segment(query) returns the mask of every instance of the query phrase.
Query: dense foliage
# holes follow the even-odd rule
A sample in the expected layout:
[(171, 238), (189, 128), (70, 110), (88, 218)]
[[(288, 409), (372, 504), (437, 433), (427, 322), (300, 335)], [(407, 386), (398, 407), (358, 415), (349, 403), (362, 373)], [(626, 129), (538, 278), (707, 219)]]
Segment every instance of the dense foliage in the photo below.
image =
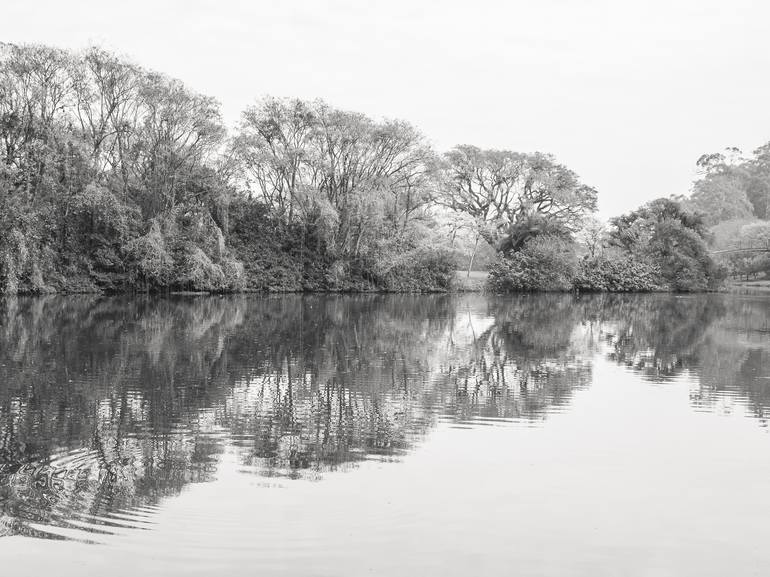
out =
[(693, 186), (693, 193), (690, 201), (694, 209), (704, 215), (707, 224), (712, 225), (723, 221), (743, 218), (770, 219), (770, 142), (755, 150), (751, 157), (745, 159), (738, 148), (727, 148), (724, 153), (705, 154), (696, 162), (702, 176)]
[(226, 245), (220, 219), (231, 194), (215, 162), (217, 150), (224, 144), (225, 133), (216, 101), (189, 91), (179, 82), (124, 62), (97, 48), (78, 55), (47, 47), (3, 45), (0, 49), (0, 216), (0, 281), (3, 292), (111, 289), (125, 287), (170, 287), (211, 290), (233, 290), (242, 285), (242, 268)]
[(181, 82), (135, 66), (97, 48), (76, 54), (48, 47), (1, 45), (0, 60), (0, 289), (6, 293), (55, 291), (134, 290), (447, 290), (455, 259), (428, 203), (439, 173), (439, 159), (415, 129), (404, 122), (376, 122), (363, 115), (336, 110), (323, 103), (268, 99), (246, 111), (236, 133), (228, 138), (216, 101), (188, 90)]
[(700, 217), (684, 208), (680, 203), (672, 199), (657, 199), (628, 214), (612, 219), (609, 230), (603, 231), (586, 226), (582, 247), (565, 236), (540, 235), (530, 238), (521, 249), (502, 254), (499, 260), (490, 270), (490, 288), (499, 292), (518, 291), (564, 290), (626, 292), (643, 292), (663, 290), (684, 291), (698, 291), (716, 288), (721, 279), (721, 272), (709, 256), (706, 241), (706, 229)]
[(709, 254), (706, 242), (707, 230), (700, 215), (687, 210), (682, 204), (672, 199), (657, 199), (628, 214), (612, 219), (608, 242), (619, 249), (629, 258), (639, 262), (645, 262), (658, 268), (660, 272), (660, 284), (672, 290), (683, 291), (703, 290), (716, 287), (721, 279), (721, 274)]
[(573, 287), (577, 290), (583, 292), (649, 292), (661, 290), (661, 278), (660, 269), (655, 265), (643, 260), (631, 259), (619, 252), (607, 251), (595, 257), (587, 256), (579, 261), (576, 275), (573, 280)]
[(546, 236), (538, 236), (527, 241), (521, 250), (502, 256), (490, 267), (489, 287), (498, 292), (531, 291), (565, 291), (571, 289), (576, 270), (576, 259), (572, 243), (556, 237)]
[(692, 197), (687, 201), (692, 208), (702, 214), (705, 222), (711, 227), (712, 237), (711, 247), (717, 254), (717, 258), (728, 273), (738, 278), (767, 277), (770, 273), (770, 237), (766, 232), (770, 226), (770, 143), (766, 143), (746, 158), (737, 148), (727, 148), (724, 153), (704, 154), (697, 162), (701, 177), (694, 183)]
[[(455, 267), (454, 256), (448, 247), (446, 234), (440, 234), (432, 200), (440, 175), (439, 158), (412, 125), (398, 121), (377, 122), (363, 115), (334, 109), (324, 103), (269, 98), (246, 110), (231, 149), (249, 198), (264, 206), (272, 229), (289, 236), (280, 250), (294, 255), (284, 267), (295, 270), (287, 288), (303, 288), (307, 290), (447, 290)], [(240, 229), (240, 236), (253, 235), (263, 221), (253, 219)], [(260, 274), (251, 279), (258, 288), (271, 288), (269, 266), (263, 282)], [(257, 246), (252, 242), (240, 242), (244, 249)], [(252, 255), (261, 261), (265, 255)], [(321, 262), (325, 272), (317, 270)]]
[(481, 150), (473, 146), (464, 145), (456, 147), (446, 154), (446, 170), (437, 201), (453, 210), (467, 214), (475, 221), (477, 233), (491, 245), (503, 251), (520, 249), (532, 236), (540, 234), (560, 235), (564, 232), (575, 232), (582, 224), (582, 219), (596, 210), (597, 194), (594, 189), (581, 183), (573, 171), (555, 162), (553, 157), (541, 153), (527, 154), (497, 150)]
[[(611, 221), (609, 229), (591, 218), (597, 207), (597, 192), (548, 154), (482, 149), (466, 144), (439, 155), (416, 128), (404, 121), (380, 120), (335, 108), (321, 101), (267, 98), (244, 110), (240, 123), (228, 133), (215, 100), (192, 91), (177, 80), (144, 69), (95, 47), (79, 54), (47, 47), (0, 44), (0, 293), (98, 291), (449, 291), (458, 266), (471, 269), (491, 262), (490, 288), (502, 291), (563, 290), (702, 290), (716, 286), (721, 273), (707, 252), (708, 225), (741, 218), (741, 235), (760, 243), (769, 239), (755, 218), (767, 218), (770, 194), (770, 146), (763, 147), (749, 160), (706, 154), (699, 162), (703, 175), (690, 199), (661, 199)], [(769, 259), (753, 255), (728, 261), (726, 271), (766, 270)]]

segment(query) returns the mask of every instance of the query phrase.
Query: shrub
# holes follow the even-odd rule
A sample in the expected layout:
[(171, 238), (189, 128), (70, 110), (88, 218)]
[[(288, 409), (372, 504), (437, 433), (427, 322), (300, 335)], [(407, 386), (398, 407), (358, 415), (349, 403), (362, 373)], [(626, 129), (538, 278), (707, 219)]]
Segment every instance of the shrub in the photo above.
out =
[(253, 290), (282, 292), (286, 291), (323, 290), (329, 287), (326, 276), (329, 259), (323, 252), (324, 244), (316, 235), (314, 228), (288, 224), (268, 214), (267, 206), (251, 201), (239, 199), (230, 206), (230, 229), (228, 243), (232, 246), (235, 256), (244, 266), (243, 285), (248, 289)]
[(578, 263), (577, 272), (572, 285), (577, 291), (592, 292), (647, 292), (659, 290), (661, 285), (660, 271), (658, 267), (645, 261), (636, 260), (629, 255), (603, 254), (592, 258), (587, 256)]
[(676, 291), (700, 291), (715, 287), (720, 280), (717, 267), (709, 254), (702, 236), (697, 230), (683, 226), (679, 221), (672, 219), (666, 219), (656, 224), (654, 233), (650, 241), (647, 252), (653, 260), (660, 268), (661, 274), (670, 289)]
[(705, 242), (707, 234), (701, 216), (686, 209), (676, 200), (661, 198), (650, 202), (635, 211), (613, 219), (609, 236), (610, 244), (621, 249), (636, 261), (646, 260), (659, 268), (662, 286), (675, 291), (698, 291), (716, 287), (721, 281), (722, 273), (710, 256)]
[(158, 287), (168, 286), (172, 279), (171, 275), (173, 264), (173, 259), (166, 247), (166, 242), (159, 223), (153, 222), (148, 232), (144, 235), (130, 242), (127, 247), (127, 253), (129, 262), (130, 278), (133, 284), (141, 283)]
[(226, 285), (224, 275), (221, 268), (213, 262), (205, 252), (199, 247), (192, 245), (185, 248), (179, 262), (176, 273), (176, 283), (187, 289), (205, 291), (221, 291)]
[(21, 272), (29, 255), (25, 244), (23, 235), (18, 230), (10, 230), (0, 238), (0, 293), (16, 294), (19, 290)]
[(571, 290), (576, 270), (576, 260), (573, 244), (567, 240), (551, 236), (542, 235), (527, 241), (520, 251), (501, 256), (490, 269), (488, 284), (490, 289), (496, 292), (561, 291)]
[(450, 289), (456, 266), (456, 258), (448, 249), (432, 247), (424, 248), (420, 247), (392, 254), (387, 260), (378, 260), (374, 280), (376, 285), (383, 290), (397, 292), (442, 292)]
[(442, 248), (418, 246), (416, 239), (388, 239), (378, 242), (354, 257), (332, 253), (327, 245), (328, 231), (324, 231), (321, 225), (288, 223), (271, 215), (264, 205), (251, 201), (238, 199), (230, 207), (230, 233), (227, 240), (239, 260), (244, 263), (245, 286), (251, 290), (274, 291), (369, 291), (428, 292), (449, 290), (456, 266), (455, 258), (449, 251)]

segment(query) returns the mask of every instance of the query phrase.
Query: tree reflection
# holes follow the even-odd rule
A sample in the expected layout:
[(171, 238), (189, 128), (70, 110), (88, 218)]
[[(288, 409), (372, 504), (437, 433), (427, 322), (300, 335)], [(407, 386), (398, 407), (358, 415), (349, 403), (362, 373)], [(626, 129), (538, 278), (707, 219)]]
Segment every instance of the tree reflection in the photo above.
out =
[(450, 394), (442, 399), (441, 406), (455, 418), (461, 421), (476, 417), (492, 419), (507, 418), (539, 418), (567, 402), (573, 390), (588, 383), (591, 375), (591, 359), (585, 356), (588, 351), (576, 337), (576, 331), (582, 320), (581, 309), (574, 306), (574, 298), (569, 295), (542, 295), (535, 297), (525, 296), (481, 299), (486, 308), (485, 315), (490, 321), (485, 329), (476, 333), (474, 328), (469, 354), (460, 348), (452, 366), (443, 377), (451, 386), (443, 388)]
[(701, 387), (691, 397), (698, 408), (710, 408), (725, 399), (736, 399), (743, 404), (766, 426), (770, 413), (770, 308), (765, 297), (740, 297), (727, 302), (725, 315), (710, 328), (700, 348), (698, 373)]
[(724, 299), (722, 295), (681, 296), (665, 294), (661, 295), (605, 295), (595, 297), (595, 317), (603, 323), (604, 338), (610, 349), (609, 357), (617, 362), (639, 370), (647, 379), (661, 381), (668, 380), (680, 373), (683, 368), (693, 365), (697, 359), (699, 347), (712, 324), (725, 314)]
[(4, 532), (38, 533), (27, 522), (63, 526), (78, 521), (100, 519), (99, 527), (124, 523), (109, 516), (116, 511), (152, 506), (165, 496), (177, 494), (188, 483), (212, 480), (224, 446), (235, 447), (245, 469), (266, 475), (311, 477), (367, 459), (394, 459), (406, 453), (440, 418), (460, 423), (479, 418), (543, 418), (551, 406), (564, 403), (573, 387), (588, 383), (591, 364), (571, 348), (571, 331), (580, 318), (562, 296), (551, 301), (488, 301), (478, 296), (468, 298), (396, 296), (326, 297), (132, 299), (85, 297), (8, 300), (3, 304), (0, 334), (0, 487)]
[(647, 379), (660, 382), (671, 380), (683, 374), (690, 374), (695, 380), (698, 388), (690, 394), (696, 408), (711, 410), (723, 402), (744, 404), (765, 426), (770, 412), (770, 310), (767, 297), (712, 294), (696, 296), (652, 295), (642, 296), (609, 295), (594, 297), (594, 318), (601, 321), (603, 337), (609, 347), (609, 358), (640, 372)]
[(692, 397), (699, 407), (710, 407), (727, 392), (748, 402), (757, 416), (767, 416), (768, 313), (764, 301), (723, 297), (523, 295), (517, 297), (364, 295), (360, 296), (204, 297), (134, 298), (58, 297), (4, 301), (0, 307), (0, 533), (68, 537), (60, 528), (108, 532), (112, 526), (143, 527), (142, 513), (192, 483), (213, 480), (224, 451), (233, 452), (243, 470), (262, 475), (313, 479), (368, 459), (399, 460), (439, 422), (461, 427), (505, 420), (540, 421), (566, 405), (576, 389), (589, 385), (594, 355), (603, 354), (653, 380), (668, 380), (688, 371), (699, 376), (700, 388)]
[[(223, 374), (224, 334), (240, 322), (241, 309), (203, 301), (192, 307), (161, 301), (82, 298), (23, 299), (6, 303), (0, 337), (0, 495), (6, 532), (36, 532), (16, 519), (65, 525), (80, 516), (103, 517), (112, 511), (155, 503), (162, 496), (176, 493), (188, 482), (211, 479), (219, 446), (206, 441), (207, 429), (201, 422), (201, 410), (209, 403), (224, 398), (225, 391), (208, 388), (211, 375)], [(101, 521), (101, 525), (120, 524), (116, 521)]]

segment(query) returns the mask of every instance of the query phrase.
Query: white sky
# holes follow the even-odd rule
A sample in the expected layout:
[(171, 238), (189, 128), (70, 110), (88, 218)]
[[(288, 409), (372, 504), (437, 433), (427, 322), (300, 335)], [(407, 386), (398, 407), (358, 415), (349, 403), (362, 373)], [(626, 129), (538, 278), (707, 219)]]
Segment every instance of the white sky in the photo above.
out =
[(262, 94), (324, 99), (333, 105), (379, 117), (404, 118), (419, 127), (440, 151), (463, 142), (487, 148), (550, 152), (599, 190), (601, 215), (614, 216), (654, 197), (688, 192), (699, 155), (736, 145), (747, 152), (770, 140), (770, 2), (747, 0), (622, 1), (618, 0), (441, 1), (365, 0), (217, 1), (0, 0), (0, 41), (42, 43), (77, 49), (97, 43), (145, 66), (181, 79), (193, 88), (220, 99), (227, 121), (236, 121), (241, 109)]

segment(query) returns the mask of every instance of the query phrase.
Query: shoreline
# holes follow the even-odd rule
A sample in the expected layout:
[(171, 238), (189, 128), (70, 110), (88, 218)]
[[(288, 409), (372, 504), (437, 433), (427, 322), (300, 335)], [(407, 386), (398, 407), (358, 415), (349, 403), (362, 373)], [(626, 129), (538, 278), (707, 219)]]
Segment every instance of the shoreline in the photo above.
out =
[(488, 294), (494, 295), (547, 294), (573, 294), (577, 295), (596, 294), (711, 294), (719, 293), (730, 294), (759, 294), (770, 293), (770, 280), (734, 281), (726, 281), (722, 287), (713, 290), (687, 291), (660, 290), (639, 292), (629, 291), (608, 291), (546, 290), (499, 292), (488, 291), (486, 285), (489, 273), (485, 271), (471, 271), (470, 275), (465, 271), (456, 271), (450, 289), (426, 289), (417, 291), (376, 289), (302, 290), (280, 290), (245, 288), (240, 290), (220, 291), (172, 290), (141, 291), (128, 289), (124, 290), (93, 290), (24, 292), (0, 294), (0, 299), (14, 297), (97, 295), (102, 296), (218, 296), (243, 294), (248, 295), (360, 295), (364, 294), (379, 295), (391, 294), (414, 295)]
[(123, 296), (162, 297), (168, 296), (179, 297), (207, 297), (245, 295), (276, 296), (285, 295), (431, 295), (484, 294), (497, 296), (514, 295), (539, 295), (570, 294), (578, 296), (585, 295), (613, 294), (638, 295), (666, 294), (677, 295), (720, 294), (770, 294), (770, 286), (737, 286), (723, 287), (717, 290), (687, 291), (660, 290), (652, 291), (600, 291), (552, 290), (497, 292), (489, 291), (483, 288), (454, 287), (448, 290), (399, 291), (389, 290), (263, 290), (247, 289), (235, 291), (123, 291), (55, 291), (0, 294), (0, 300), (18, 297), (79, 296), (119, 297)]

